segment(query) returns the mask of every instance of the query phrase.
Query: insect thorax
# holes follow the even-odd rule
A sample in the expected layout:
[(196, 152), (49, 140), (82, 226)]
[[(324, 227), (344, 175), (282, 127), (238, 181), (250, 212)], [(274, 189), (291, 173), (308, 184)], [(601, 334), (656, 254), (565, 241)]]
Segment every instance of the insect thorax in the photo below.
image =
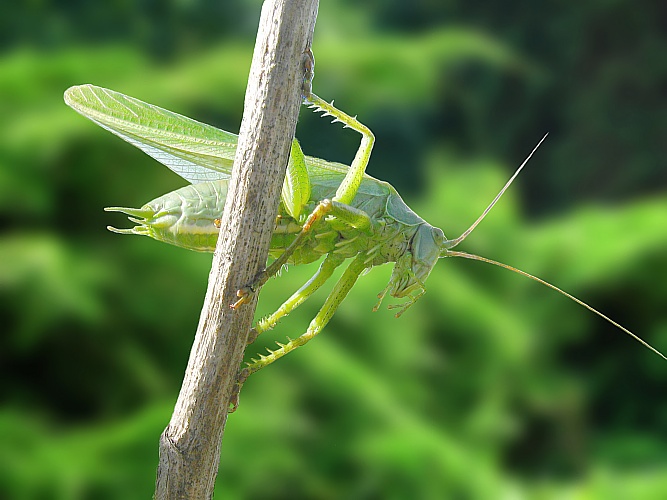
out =
[[(334, 219), (322, 220), (314, 228), (303, 245), (294, 252), (289, 261), (292, 265), (305, 264), (316, 261), (325, 254), (333, 253), (345, 258), (351, 258), (361, 253), (367, 253), (369, 267), (394, 262), (408, 251), (411, 240), (417, 228), (406, 225), (390, 217), (374, 220), (371, 232), (367, 234)], [(278, 218), (272, 239), (270, 255), (275, 258), (280, 255), (294, 239), (301, 228), (295, 221), (282, 213)]]

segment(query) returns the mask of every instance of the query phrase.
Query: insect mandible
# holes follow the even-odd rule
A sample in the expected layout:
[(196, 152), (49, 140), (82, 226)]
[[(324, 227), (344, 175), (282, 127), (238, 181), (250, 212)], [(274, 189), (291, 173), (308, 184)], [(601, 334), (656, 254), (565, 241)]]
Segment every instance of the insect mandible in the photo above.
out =
[[(361, 143), (350, 167), (304, 155), (298, 142), (294, 138), (269, 254), (273, 261), (252, 282), (238, 291), (238, 300), (230, 307), (237, 308), (249, 301), (251, 295), (286, 264), (307, 264), (324, 257), (316, 273), (272, 314), (258, 321), (250, 336), (250, 341), (273, 327), (320, 288), (345, 261), (351, 260), (306, 331), (300, 336), (253, 360), (239, 372), (239, 380), (231, 405), (236, 408), (240, 387), (248, 376), (307, 342), (320, 333), (362, 273), (372, 267), (388, 263), (395, 263), (388, 285), (378, 295), (377, 310), (386, 294), (406, 301), (390, 307), (398, 318), (425, 293), (425, 281), (440, 258), (459, 257), (476, 260), (502, 267), (538, 282), (569, 298), (623, 331), (665, 359), (664, 355), (630, 331), (579, 299), (540, 278), (505, 264), (476, 255), (454, 250), (485, 217), (508, 188), (546, 137), (545, 135), (475, 222), (457, 238), (447, 239), (443, 231), (423, 220), (407, 206), (392, 186), (365, 173), (374, 143), (373, 133), (357, 120), (311, 92), (314, 60), (308, 50), (304, 57), (305, 76), (303, 86), (304, 103), (361, 134)], [(140, 208), (111, 207), (104, 210), (126, 213), (136, 226), (130, 229), (108, 228), (117, 233), (144, 235), (191, 250), (212, 252), (215, 248), (237, 142), (236, 135), (113, 91), (91, 85), (73, 86), (65, 92), (65, 101), (76, 111), (140, 149), (168, 167), (191, 184), (150, 201)]]

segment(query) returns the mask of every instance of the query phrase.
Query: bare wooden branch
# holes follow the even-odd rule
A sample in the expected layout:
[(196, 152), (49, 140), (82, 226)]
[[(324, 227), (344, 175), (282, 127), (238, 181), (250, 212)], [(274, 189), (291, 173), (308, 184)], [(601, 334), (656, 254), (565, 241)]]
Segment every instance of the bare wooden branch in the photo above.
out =
[(249, 282), (266, 263), (282, 185), (300, 105), (303, 74), (302, 54), (310, 45), (318, 7), (318, 0), (266, 0), (263, 6), (245, 99), (244, 113), (235, 161), (204, 305), (183, 383), (171, 420), (161, 437), (155, 497), (159, 499), (205, 499), (211, 497), (218, 468), (222, 437), (227, 416), (230, 396), (242, 359), (256, 304), (256, 296), (251, 303), (236, 310), (229, 309), (237, 290)]

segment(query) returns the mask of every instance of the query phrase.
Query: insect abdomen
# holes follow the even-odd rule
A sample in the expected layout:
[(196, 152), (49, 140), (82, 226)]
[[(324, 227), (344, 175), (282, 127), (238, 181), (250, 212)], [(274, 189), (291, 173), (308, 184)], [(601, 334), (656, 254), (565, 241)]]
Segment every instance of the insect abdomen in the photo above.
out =
[(116, 207), (105, 210), (122, 212), (130, 216), (130, 220), (138, 224), (133, 229), (124, 230), (110, 229), (117, 232), (150, 236), (154, 239), (192, 250), (206, 252), (213, 252), (218, 238), (220, 217), (223, 211), (228, 185), (228, 180), (220, 180), (189, 185), (155, 199), (138, 209)]

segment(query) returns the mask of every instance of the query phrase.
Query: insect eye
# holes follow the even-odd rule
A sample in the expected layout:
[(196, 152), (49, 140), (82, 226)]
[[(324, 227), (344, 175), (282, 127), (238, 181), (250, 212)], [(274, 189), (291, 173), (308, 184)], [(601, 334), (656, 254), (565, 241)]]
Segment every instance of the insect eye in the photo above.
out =
[(442, 246), (444, 241), (445, 241), (445, 235), (443, 231), (439, 228), (434, 227), (433, 229), (432, 227), (432, 236), (434, 241), (438, 246)]

